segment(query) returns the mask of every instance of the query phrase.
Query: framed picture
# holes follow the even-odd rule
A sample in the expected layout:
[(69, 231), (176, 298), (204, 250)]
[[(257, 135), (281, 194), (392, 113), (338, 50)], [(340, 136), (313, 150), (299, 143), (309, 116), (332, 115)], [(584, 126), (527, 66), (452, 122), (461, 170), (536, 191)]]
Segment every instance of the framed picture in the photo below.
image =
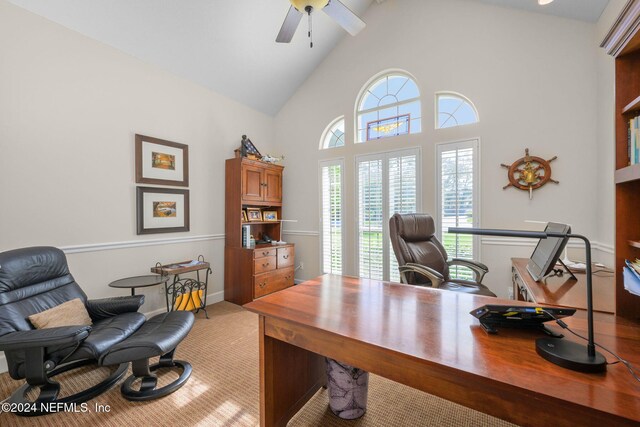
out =
[(242, 210), (242, 222), (248, 222), (248, 219), (247, 214), (245, 210)]
[(278, 211), (265, 211), (267, 210), (263, 211), (263, 220), (266, 221), (278, 221), (277, 212)]
[(137, 234), (147, 234), (190, 231), (189, 206), (189, 190), (182, 189), (145, 187), (137, 187), (136, 201), (137, 211)]
[(179, 186), (188, 186), (189, 182), (188, 157), (188, 146), (186, 145), (137, 134), (135, 136), (135, 163), (136, 183), (140, 183)]
[(257, 208), (247, 208), (247, 211), (248, 221), (263, 221), (261, 209)]

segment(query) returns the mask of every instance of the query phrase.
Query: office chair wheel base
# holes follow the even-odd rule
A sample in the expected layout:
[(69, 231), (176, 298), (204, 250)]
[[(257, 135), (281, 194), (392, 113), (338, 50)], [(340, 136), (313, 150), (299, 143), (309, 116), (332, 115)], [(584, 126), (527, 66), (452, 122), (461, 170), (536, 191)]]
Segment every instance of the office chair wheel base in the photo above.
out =
[[(33, 385), (26, 383), (16, 390), (9, 399), (8, 402), (17, 404), (18, 408), (23, 408), (23, 410), (14, 413), (19, 416), (39, 416), (60, 411), (65, 411), (65, 406), (86, 402), (107, 391), (123, 378), (127, 371), (128, 367), (128, 363), (121, 363), (107, 378), (87, 389), (66, 397), (58, 399), (57, 397), (60, 390), (60, 383), (51, 380), (54, 376), (88, 365), (97, 363), (93, 360), (80, 360), (60, 366), (48, 373), (47, 378), (47, 383), (43, 385)], [(27, 399), (27, 395), (33, 388), (39, 388), (40, 392), (37, 398), (33, 401)]]

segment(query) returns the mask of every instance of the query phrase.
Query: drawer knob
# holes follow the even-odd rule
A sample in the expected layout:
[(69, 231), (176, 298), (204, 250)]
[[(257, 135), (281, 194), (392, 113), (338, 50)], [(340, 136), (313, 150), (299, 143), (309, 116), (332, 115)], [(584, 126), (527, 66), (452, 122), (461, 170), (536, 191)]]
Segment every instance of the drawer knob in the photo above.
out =
[(288, 259), (289, 257), (289, 255), (283, 255), (283, 259)]
[(288, 280), (291, 279), (291, 275), (290, 274), (285, 277), (287, 281)]
[(259, 284), (260, 289), (261, 288), (264, 288), (266, 286), (266, 282), (263, 282)]
[(268, 261), (267, 263), (263, 263), (262, 266), (265, 267), (269, 266), (269, 265)]
[(262, 252), (263, 257), (264, 256), (266, 256), (270, 253), (268, 252)]

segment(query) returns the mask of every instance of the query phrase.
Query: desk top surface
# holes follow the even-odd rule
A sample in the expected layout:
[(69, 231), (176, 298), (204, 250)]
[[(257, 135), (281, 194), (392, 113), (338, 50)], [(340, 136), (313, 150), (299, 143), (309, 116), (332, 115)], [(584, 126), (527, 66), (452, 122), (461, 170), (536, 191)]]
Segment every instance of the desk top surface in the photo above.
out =
[[(497, 335), (488, 335), (469, 312), (473, 309), (488, 303), (501, 304), (536, 305), (531, 303), (525, 303), (414, 286), (333, 275), (326, 275), (253, 301), (243, 307), (262, 315), (333, 333), (346, 344), (351, 339), (366, 343), (420, 363), (436, 375), (451, 375), (468, 378), (470, 387), (506, 392), (513, 387), (530, 391), (532, 400), (540, 397), (558, 399), (640, 422), (640, 386), (622, 364), (609, 366), (606, 373), (590, 374), (571, 371), (549, 363), (536, 354), (535, 339), (544, 335), (536, 331), (501, 329)], [(629, 322), (604, 313), (596, 313), (595, 342), (614, 351), (637, 367), (640, 367), (640, 327)], [(586, 334), (586, 320), (582, 312), (563, 320), (578, 333)], [(612, 356), (604, 354), (610, 362), (614, 360)], [(570, 333), (565, 339), (575, 340)]]
[[(525, 284), (533, 300), (538, 304), (545, 304), (586, 309), (586, 273), (574, 272), (577, 281), (572, 279), (566, 272), (562, 277), (551, 276), (540, 282), (535, 282), (526, 269), (528, 258), (512, 258), (512, 264)], [(594, 310), (609, 313), (615, 313), (615, 278), (613, 273), (603, 275), (594, 273), (592, 282)]]

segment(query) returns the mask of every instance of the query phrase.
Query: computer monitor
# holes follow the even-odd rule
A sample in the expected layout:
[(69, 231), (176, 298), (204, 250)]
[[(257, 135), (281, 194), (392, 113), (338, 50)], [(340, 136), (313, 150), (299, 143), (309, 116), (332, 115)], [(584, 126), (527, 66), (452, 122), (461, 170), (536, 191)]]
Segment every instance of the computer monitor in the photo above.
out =
[[(530, 258), (527, 266), (527, 270), (535, 281), (539, 281), (549, 274), (553, 269), (567, 243), (568, 238), (553, 237), (549, 237), (545, 239), (540, 239)], [(553, 232), (567, 234), (571, 232), (570, 225), (550, 222), (545, 228), (545, 232)]]

